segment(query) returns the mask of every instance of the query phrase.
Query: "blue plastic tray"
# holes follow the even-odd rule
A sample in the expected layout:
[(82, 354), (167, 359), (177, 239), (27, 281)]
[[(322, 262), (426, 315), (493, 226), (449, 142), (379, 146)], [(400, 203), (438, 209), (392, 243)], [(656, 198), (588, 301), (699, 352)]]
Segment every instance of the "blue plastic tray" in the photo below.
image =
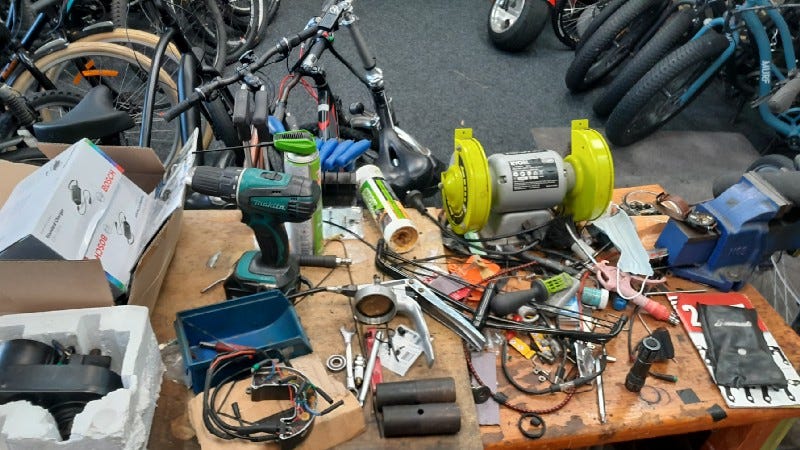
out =
[(310, 343), (293, 306), (280, 290), (272, 290), (207, 306), (179, 312), (174, 323), (176, 334), (181, 350), (188, 381), (195, 393), (203, 391), (206, 371), (217, 353), (213, 350), (199, 347), (200, 342), (223, 342), (248, 346), (263, 350), (279, 350), (289, 357), (298, 357), (312, 352)]

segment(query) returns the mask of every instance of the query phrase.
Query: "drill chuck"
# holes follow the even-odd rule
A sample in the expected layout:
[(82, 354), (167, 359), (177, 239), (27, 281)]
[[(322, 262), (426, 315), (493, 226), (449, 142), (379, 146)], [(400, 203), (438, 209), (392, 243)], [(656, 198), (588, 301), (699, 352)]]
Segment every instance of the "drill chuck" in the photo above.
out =
[(660, 342), (652, 336), (648, 336), (643, 339), (636, 356), (633, 367), (630, 370), (625, 381), (625, 388), (632, 392), (639, 392), (644, 385), (647, 376), (653, 361), (656, 359), (661, 348)]
[(245, 169), (232, 167), (226, 168), (222, 168), (207, 166), (197, 166), (194, 170), (191, 180), (191, 188), (197, 193), (218, 197), (228, 201), (236, 202), (237, 198), (237, 188), (241, 172)]

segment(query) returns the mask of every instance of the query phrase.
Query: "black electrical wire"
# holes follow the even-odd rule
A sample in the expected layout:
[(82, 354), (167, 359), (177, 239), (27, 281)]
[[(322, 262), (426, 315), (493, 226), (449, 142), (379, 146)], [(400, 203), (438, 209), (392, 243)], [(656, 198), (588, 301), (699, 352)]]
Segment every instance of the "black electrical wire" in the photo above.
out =
[(571, 380), (552, 384), (548, 387), (543, 389), (533, 389), (523, 386), (514, 379), (508, 368), (507, 362), (508, 358), (508, 343), (504, 340), (501, 350), (501, 366), (504, 376), (510, 384), (520, 391), (532, 395), (537, 395), (568, 391), (590, 383), (598, 376), (604, 372), (606, 365), (606, 359), (605, 355), (601, 355), (600, 360), (600, 370), (591, 374), (582, 377), (578, 377)]
[(342, 230), (346, 232), (351, 235), (370, 248), (374, 251), (377, 251), (377, 247), (356, 233), (337, 223), (327, 220), (323, 220), (323, 223), (329, 224)]

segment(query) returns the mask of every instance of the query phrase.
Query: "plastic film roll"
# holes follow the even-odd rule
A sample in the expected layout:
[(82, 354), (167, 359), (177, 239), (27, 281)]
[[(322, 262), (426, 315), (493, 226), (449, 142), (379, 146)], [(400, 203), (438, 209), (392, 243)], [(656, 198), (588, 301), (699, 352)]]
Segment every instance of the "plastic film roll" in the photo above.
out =
[(356, 170), (356, 176), (359, 193), (363, 202), (378, 225), (384, 238), (392, 250), (401, 253), (410, 251), (417, 242), (419, 233), (414, 223), (410, 218), (390, 186), (385, 181), (382, 173), (379, 168), (373, 165), (366, 165)]

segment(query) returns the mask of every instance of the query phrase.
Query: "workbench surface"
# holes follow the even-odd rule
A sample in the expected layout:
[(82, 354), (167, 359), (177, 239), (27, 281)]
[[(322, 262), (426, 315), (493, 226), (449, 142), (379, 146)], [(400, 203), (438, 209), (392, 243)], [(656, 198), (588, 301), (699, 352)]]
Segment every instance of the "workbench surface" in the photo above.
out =
[[(640, 396), (624, 389), (624, 379), (630, 366), (626, 361), (627, 339), (623, 334), (613, 340), (606, 348), (619, 361), (608, 365), (604, 378), (608, 423), (599, 424), (595, 389), (581, 388), (563, 409), (543, 416), (547, 426), (546, 436), (536, 441), (527, 440), (517, 429), (518, 413), (501, 407), (501, 425), (478, 427), (461, 340), (432, 319), (426, 318), (435, 343), (436, 363), (429, 370), (421, 356), (406, 379), (452, 376), (457, 384), (457, 399), (462, 415), (462, 431), (454, 436), (395, 439), (379, 439), (371, 407), (364, 408), (368, 431), (340, 448), (394, 448), (405, 446), (412, 448), (568, 448), (714, 429), (707, 444), (726, 449), (759, 448), (781, 420), (800, 416), (800, 409), (728, 409), (682, 326), (669, 327), (675, 349), (675, 360), (654, 364), (653, 370), (678, 375), (679, 379), (675, 384), (649, 378)], [(185, 211), (181, 236), (157, 304), (150, 317), (160, 344), (174, 339), (173, 322), (178, 311), (213, 303), (225, 298), (221, 285), (202, 295), (199, 290), (226, 275), (241, 253), (253, 247), (252, 231), (240, 222), (239, 211)], [(343, 344), (339, 329), (340, 325), (353, 326), (347, 297), (324, 292), (307, 298), (296, 306), (315, 353), (323, 360), (333, 353), (343, 353)], [(186, 404), (192, 394), (186, 387), (165, 378), (152, 427), (149, 449), (193, 449), (199, 447), (186, 417)], [(338, 241), (329, 242), (326, 253), (353, 258), (351, 274), (344, 268), (335, 269), (323, 285), (349, 284), (351, 275), (355, 283), (368, 283), (377, 272), (373, 264), (374, 252), (362, 243), (348, 238), (345, 249)], [(741, 291), (748, 296), (796, 369), (800, 363), (800, 338), (753, 288)], [(546, 408), (562, 402), (565, 394), (530, 396), (514, 391), (498, 371), (499, 390), (509, 396), (512, 404), (530, 409)], [(422, 233), (413, 256), (422, 257), (442, 254), (438, 229), (413, 211), (409, 211)], [(651, 247), (666, 219), (662, 216), (635, 217), (645, 247)], [(530, 374), (530, 363), (515, 354), (511, 369), (524, 369), (528, 376), (517, 377), (524, 383), (535, 383), (535, 375)], [(315, 284), (328, 275), (329, 269), (305, 269), (301, 272)], [(369, 242), (376, 242), (378, 232), (370, 218), (365, 217), (362, 227)], [(691, 289), (699, 286), (682, 280), (669, 280), (670, 289)], [(637, 320), (632, 331), (634, 344), (647, 334), (641, 322)], [(222, 252), (215, 269), (206, 267), (207, 260), (218, 251)], [(659, 186), (643, 186), (638, 189), (659, 191)], [(643, 316), (652, 329), (661, 325)], [(393, 382), (392, 374), (384, 369), (384, 377)], [(692, 392), (697, 401), (684, 401)], [(616, 190), (615, 194), (618, 199), (626, 190)], [(395, 318), (393, 327), (405, 319)], [(344, 381), (344, 372), (337, 375)]]

